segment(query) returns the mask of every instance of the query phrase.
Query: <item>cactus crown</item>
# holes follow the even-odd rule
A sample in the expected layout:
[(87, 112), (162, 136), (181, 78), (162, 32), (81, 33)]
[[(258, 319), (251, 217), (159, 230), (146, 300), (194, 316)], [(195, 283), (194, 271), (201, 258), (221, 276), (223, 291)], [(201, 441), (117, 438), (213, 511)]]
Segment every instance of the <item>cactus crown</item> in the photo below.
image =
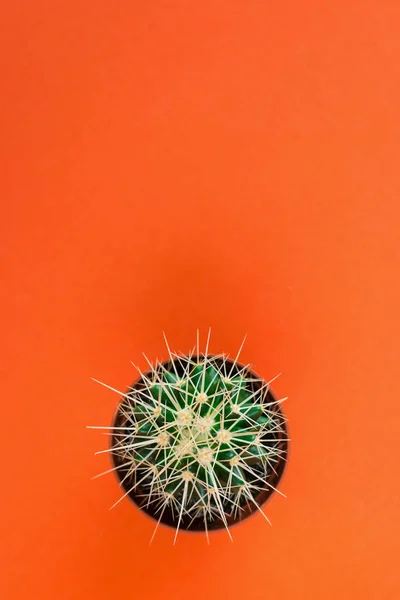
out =
[(160, 523), (166, 510), (170, 516), (170, 523), (176, 527), (175, 541), (180, 527), (184, 522), (189, 529), (190, 524), (200, 520), (207, 535), (215, 520), (222, 522), (230, 535), (228, 525), (240, 518), (245, 506), (251, 504), (265, 516), (257, 501), (257, 494), (267, 486), (273, 487), (269, 482), (277, 462), (285, 459), (286, 446), (281, 446), (286, 437), (285, 420), (274, 397), (269, 395), (269, 385), (242, 366), (224, 356), (216, 356), (192, 352), (188, 357), (170, 353), (170, 361), (165, 363), (158, 362), (128, 390), (118, 408), (112, 431), (111, 450), (121, 482), (127, 491), (125, 496), (134, 490), (140, 505), (148, 508)]

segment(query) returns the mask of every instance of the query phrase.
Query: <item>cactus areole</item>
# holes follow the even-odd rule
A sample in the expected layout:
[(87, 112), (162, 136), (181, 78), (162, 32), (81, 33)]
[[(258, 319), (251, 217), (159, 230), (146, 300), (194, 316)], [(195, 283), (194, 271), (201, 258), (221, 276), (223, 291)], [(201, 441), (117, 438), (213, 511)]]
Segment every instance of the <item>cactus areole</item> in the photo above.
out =
[(262, 506), (276, 489), (285, 467), (288, 445), (286, 421), (279, 403), (267, 383), (246, 367), (222, 355), (198, 354), (185, 356), (171, 353), (171, 360), (162, 363), (158, 362), (138, 379), (124, 394), (117, 408), (112, 428), (110, 452), (115, 472), (125, 493), (141, 509), (160, 523), (179, 529), (207, 532), (211, 530), (229, 527), (258, 511), (267, 519)]

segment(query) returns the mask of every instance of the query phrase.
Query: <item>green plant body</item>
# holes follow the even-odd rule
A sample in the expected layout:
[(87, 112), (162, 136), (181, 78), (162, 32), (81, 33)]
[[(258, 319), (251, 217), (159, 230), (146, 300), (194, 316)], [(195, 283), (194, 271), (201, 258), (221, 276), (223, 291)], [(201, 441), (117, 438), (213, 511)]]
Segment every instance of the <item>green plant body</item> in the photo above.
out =
[(167, 510), (176, 528), (175, 540), (181, 524), (201, 519), (208, 538), (208, 529), (214, 520), (220, 521), (229, 532), (229, 524), (240, 518), (242, 512), (250, 503), (267, 518), (257, 500), (258, 493), (269, 485), (270, 476), (278, 463), (286, 458), (282, 440), (286, 440), (285, 420), (278, 406), (280, 402), (268, 394), (269, 384), (260, 379), (245, 367), (223, 355), (215, 356), (193, 352), (187, 356), (170, 353), (170, 361), (165, 363), (157, 362), (123, 395), (112, 431), (112, 443), (109, 450), (116, 459), (117, 467), (122, 469), (121, 483), (129, 493), (135, 490), (143, 507), (151, 508), (159, 523)]

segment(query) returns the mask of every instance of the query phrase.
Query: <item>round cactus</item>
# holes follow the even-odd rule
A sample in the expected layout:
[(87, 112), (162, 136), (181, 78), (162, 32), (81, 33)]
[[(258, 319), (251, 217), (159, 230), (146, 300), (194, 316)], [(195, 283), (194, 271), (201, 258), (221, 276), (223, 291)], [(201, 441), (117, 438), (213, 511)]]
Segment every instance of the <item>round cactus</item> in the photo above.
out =
[(268, 520), (260, 506), (275, 489), (284, 468), (287, 449), (286, 421), (280, 408), (281, 400), (276, 400), (267, 383), (252, 373), (247, 366), (243, 366), (224, 355), (215, 356), (197, 351), (186, 356), (171, 353), (169, 362), (157, 362), (128, 389), (118, 406), (111, 432), (111, 446), (107, 451), (111, 452), (115, 471), (125, 492), (124, 496), (129, 496), (143, 509), (157, 520), (157, 525), (162, 522), (176, 527), (175, 540), (180, 528), (205, 530), (208, 538), (208, 529), (225, 527), (230, 535), (229, 526), (257, 510)]

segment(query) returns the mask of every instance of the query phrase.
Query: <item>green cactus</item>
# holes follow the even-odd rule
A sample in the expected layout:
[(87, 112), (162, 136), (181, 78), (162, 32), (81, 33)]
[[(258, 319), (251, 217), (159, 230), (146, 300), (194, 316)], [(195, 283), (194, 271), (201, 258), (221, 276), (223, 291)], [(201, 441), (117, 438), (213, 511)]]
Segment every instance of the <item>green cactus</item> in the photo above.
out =
[(219, 523), (226, 528), (230, 537), (229, 525), (242, 518), (244, 512), (258, 510), (268, 520), (258, 501), (260, 493), (267, 490), (268, 494), (275, 488), (271, 481), (278, 481), (274, 474), (286, 457), (287, 439), (285, 420), (277, 400), (271, 395), (268, 384), (252, 374), (248, 368), (228, 359), (225, 355), (215, 356), (194, 351), (187, 356), (171, 353), (167, 344), (171, 360), (165, 363), (156, 362), (146, 374), (140, 373), (140, 379), (124, 394), (111, 429), (112, 437), (111, 447), (104, 452), (111, 452), (120, 482), (126, 491), (123, 497), (133, 494), (136, 502), (158, 520), (157, 525), (163, 520), (176, 527), (175, 540), (182, 525), (187, 529), (194, 523), (204, 529), (208, 538), (208, 530)]

